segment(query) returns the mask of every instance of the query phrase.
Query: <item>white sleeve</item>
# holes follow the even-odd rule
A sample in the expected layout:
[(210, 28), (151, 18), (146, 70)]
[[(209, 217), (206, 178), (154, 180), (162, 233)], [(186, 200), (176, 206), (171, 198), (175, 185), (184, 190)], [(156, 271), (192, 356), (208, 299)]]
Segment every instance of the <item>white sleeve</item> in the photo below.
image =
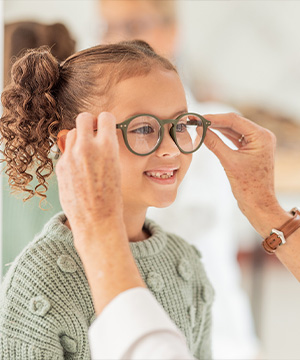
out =
[(161, 360), (182, 359), (193, 359), (187, 347), (184, 337), (148, 289), (139, 287), (127, 290), (116, 297), (107, 305), (91, 326), (89, 330), (89, 337), (92, 359), (103, 360), (101, 359), (110, 360), (126, 359), (131, 360), (143, 359), (152, 360), (157, 359)]

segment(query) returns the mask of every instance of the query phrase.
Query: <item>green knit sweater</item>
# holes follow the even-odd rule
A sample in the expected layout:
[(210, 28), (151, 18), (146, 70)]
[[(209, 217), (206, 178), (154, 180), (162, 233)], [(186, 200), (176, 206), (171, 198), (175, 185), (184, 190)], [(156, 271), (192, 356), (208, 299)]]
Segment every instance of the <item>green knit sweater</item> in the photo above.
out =
[[(90, 290), (80, 259), (74, 247), (72, 233), (64, 224), (66, 218), (63, 213), (59, 213), (46, 224), (43, 230), (24, 250), (16, 259), (9, 270), (1, 287), (0, 304), (0, 359), (7, 360), (78, 359), (83, 360), (90, 359), (88, 339), (88, 329), (95, 316)], [(197, 249), (176, 236), (166, 233), (152, 221), (146, 219), (145, 227), (152, 235), (146, 240), (129, 244), (142, 277), (158, 301), (168, 313), (170, 317), (186, 336), (188, 345), (196, 358), (211, 359), (211, 306), (213, 298), (213, 291), (204, 270)]]

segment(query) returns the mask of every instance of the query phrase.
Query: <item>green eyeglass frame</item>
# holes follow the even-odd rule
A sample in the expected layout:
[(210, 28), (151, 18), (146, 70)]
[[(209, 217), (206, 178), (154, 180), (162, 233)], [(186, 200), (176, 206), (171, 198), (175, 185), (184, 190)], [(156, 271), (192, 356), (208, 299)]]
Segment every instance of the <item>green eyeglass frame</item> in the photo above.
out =
[[(185, 154), (189, 154), (194, 152), (198, 150), (202, 144), (205, 138), (208, 126), (211, 125), (211, 122), (207, 120), (199, 114), (190, 112), (184, 113), (174, 119), (170, 119), (162, 120), (155, 116), (151, 114), (144, 114), (146, 113), (135, 115), (124, 121), (116, 125), (116, 128), (121, 130), (124, 140), (125, 144), (129, 151), (139, 156), (146, 156), (152, 153), (157, 150), (161, 143), (163, 139), (165, 130), (164, 125), (171, 123), (172, 125), (169, 132), (171, 137), (177, 146), (180, 151)], [(148, 153), (142, 154), (136, 152), (130, 147), (127, 136), (127, 130), (130, 122), (136, 118), (141, 116), (149, 116), (156, 119), (160, 126), (159, 140), (154, 148)], [(202, 120), (203, 132), (201, 141), (197, 147), (191, 151), (184, 151), (179, 145), (177, 141), (176, 134), (176, 125), (183, 117), (189, 115), (193, 115), (198, 117)]]

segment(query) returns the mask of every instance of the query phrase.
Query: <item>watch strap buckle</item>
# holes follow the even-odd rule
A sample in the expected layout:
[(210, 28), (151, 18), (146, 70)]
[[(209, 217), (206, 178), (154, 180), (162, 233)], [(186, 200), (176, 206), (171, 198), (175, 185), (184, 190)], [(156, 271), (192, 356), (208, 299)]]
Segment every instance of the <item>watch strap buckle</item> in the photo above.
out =
[(279, 237), (277, 238), (280, 238), (281, 242), (279, 245), (285, 244), (286, 242), (286, 240), (283, 232), (279, 230), (275, 229), (272, 229), (271, 233), (270, 234), (270, 235), (275, 234)]
[(265, 250), (268, 254), (273, 254), (279, 246), (285, 244), (286, 242), (286, 238), (289, 236), (300, 227), (300, 212), (299, 208), (295, 207), (289, 212), (294, 216), (287, 221), (278, 229), (273, 229), (268, 237), (263, 240), (262, 245)]

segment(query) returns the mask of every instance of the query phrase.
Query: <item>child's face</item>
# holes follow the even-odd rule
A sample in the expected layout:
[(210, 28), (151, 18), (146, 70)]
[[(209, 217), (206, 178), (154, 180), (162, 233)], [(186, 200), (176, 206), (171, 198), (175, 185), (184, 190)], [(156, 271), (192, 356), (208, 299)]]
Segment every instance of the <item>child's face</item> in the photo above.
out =
[[(120, 147), (120, 156), (122, 180), (122, 190), (125, 210), (140, 211), (146, 210), (149, 206), (162, 207), (168, 206), (175, 200), (178, 187), (185, 175), (192, 159), (192, 155), (181, 153), (167, 131), (171, 124), (167, 124), (162, 142), (158, 149), (152, 154), (145, 156), (139, 156), (132, 153), (128, 150), (124, 142), (121, 130), (117, 130)], [(156, 69), (145, 76), (133, 77), (120, 82), (113, 88), (113, 105), (107, 110), (115, 114), (118, 124), (133, 115), (144, 113), (152, 114), (162, 119), (173, 119), (181, 113), (187, 112), (187, 105), (184, 90), (178, 75), (173, 71)], [(166, 174), (171, 175), (173, 170), (173, 176), (166, 178), (161, 178), (156, 175)]]

